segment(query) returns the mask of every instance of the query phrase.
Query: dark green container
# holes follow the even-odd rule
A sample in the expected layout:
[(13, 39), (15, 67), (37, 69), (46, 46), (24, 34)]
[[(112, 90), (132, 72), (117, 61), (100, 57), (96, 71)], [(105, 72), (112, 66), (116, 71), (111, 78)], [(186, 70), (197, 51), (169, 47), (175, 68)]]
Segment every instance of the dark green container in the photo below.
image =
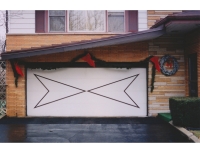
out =
[(200, 98), (196, 97), (174, 97), (169, 99), (169, 105), (171, 113), (172, 120), (174, 125), (178, 126), (187, 127), (200, 128)]

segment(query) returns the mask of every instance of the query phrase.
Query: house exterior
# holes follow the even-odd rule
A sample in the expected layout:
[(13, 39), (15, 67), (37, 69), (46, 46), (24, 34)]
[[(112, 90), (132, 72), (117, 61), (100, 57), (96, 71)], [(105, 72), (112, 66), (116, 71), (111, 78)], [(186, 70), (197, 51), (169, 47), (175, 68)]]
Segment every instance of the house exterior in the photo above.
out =
[[(1, 54), (2, 59), (6, 61), (6, 88), (7, 116), (12, 117), (39, 116), (91, 117), (112, 117), (155, 116), (159, 113), (169, 112), (169, 97), (186, 96), (200, 96), (199, 70), (200, 32), (199, 28), (200, 22), (200, 11), (161, 11), (151, 10), (99, 11), (34, 11), (9, 11), (9, 30), (6, 41), (7, 45), (6, 52)], [(161, 71), (155, 69), (150, 59), (153, 55), (160, 62)], [(174, 70), (174, 74), (167, 74), (173, 72)]]

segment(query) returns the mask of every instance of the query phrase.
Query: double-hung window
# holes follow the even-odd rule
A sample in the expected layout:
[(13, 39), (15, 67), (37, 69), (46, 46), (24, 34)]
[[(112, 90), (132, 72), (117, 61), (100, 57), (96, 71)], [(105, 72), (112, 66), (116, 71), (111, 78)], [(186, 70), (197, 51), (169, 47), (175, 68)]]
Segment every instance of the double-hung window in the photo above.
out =
[(68, 11), (68, 20), (69, 18), (68, 27), (68, 31), (71, 32), (105, 32), (105, 11), (99, 10), (92, 11), (92, 10), (85, 11), (81, 10), (72, 10)]
[(125, 26), (124, 28), (125, 23), (124, 16), (124, 11), (111, 10), (113, 11), (108, 11), (108, 32), (124, 32), (125, 30)]
[(65, 14), (66, 14), (64, 10), (50, 10), (49, 13), (49, 31), (52, 32), (65, 32), (65, 17), (66, 19)]
[(120, 10), (107, 10), (109, 11), (103, 10), (67, 10), (69, 11), (63, 10), (51, 10), (47, 11), (36, 11), (36, 31), (37, 33), (48, 32), (66, 32), (70, 33), (82, 32), (86, 32), (90, 33), (94, 32), (103, 33), (110, 33), (137, 32), (138, 30), (138, 12), (133, 10), (126, 10), (128, 11)]

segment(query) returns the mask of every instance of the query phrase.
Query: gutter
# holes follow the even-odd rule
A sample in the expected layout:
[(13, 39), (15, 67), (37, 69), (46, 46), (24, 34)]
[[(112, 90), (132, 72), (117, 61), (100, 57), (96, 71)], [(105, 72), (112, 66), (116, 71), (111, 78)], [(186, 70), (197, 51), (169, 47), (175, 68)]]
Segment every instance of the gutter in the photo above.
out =
[(164, 26), (159, 26), (159, 27), (152, 29), (143, 31), (136, 33), (127, 34), (115, 36), (107, 38), (102, 38), (104, 39), (86, 41), (86, 42), (73, 43), (66, 45), (62, 45), (47, 47), (43, 47), (35, 49), (23, 50), (22, 50), (7, 52), (1, 54), (2, 60), (6, 60), (13, 59), (29, 57), (33, 56), (44, 55), (50, 54), (57, 53), (72, 51), (87, 49), (92, 48), (101, 47), (106, 46), (117, 45), (134, 42), (145, 41), (153, 39), (163, 35), (165, 32)]

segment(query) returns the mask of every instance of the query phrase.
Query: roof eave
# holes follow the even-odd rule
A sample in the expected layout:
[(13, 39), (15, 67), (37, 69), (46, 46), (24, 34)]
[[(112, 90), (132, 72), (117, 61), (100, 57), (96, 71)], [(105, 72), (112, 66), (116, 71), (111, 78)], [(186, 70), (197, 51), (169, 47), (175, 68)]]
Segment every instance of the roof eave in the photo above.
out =
[(113, 37), (105, 39), (101, 39), (94, 41), (89, 41), (87, 42), (74, 44), (60, 47), (44, 48), (33, 50), (20, 51), (10, 52), (6, 52), (1, 54), (2, 60), (7, 60), (21, 58), (29, 57), (34, 56), (51, 54), (56, 53), (72, 51), (79, 50), (88, 49), (93, 48), (106, 46), (117, 45), (134, 42), (145, 41), (153, 39), (165, 34), (165, 30), (164, 30), (163, 26), (161, 26), (156, 28), (140, 32), (132, 34), (127, 34), (117, 37)]
[(164, 18), (156, 23), (151, 27), (149, 28), (151, 29), (158, 28), (156, 27), (162, 26), (171, 21), (183, 21), (188, 20), (186, 21), (196, 20), (200, 20), (200, 16), (198, 15), (195, 15), (191, 16), (168, 16)]

